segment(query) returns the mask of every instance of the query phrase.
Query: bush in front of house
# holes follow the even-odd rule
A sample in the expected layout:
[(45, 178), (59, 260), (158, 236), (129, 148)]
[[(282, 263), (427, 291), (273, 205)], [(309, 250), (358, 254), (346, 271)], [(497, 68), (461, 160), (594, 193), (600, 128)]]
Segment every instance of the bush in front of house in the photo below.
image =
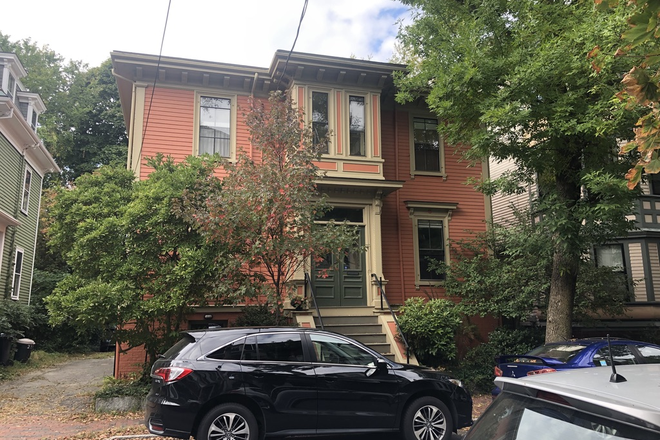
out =
[(461, 359), (454, 371), (472, 393), (489, 393), (494, 387), (494, 374), (495, 358), (500, 355), (509, 354), (523, 354), (544, 343), (544, 331), (539, 328), (525, 328), (512, 330), (503, 328), (499, 328), (490, 333), (488, 342), (479, 345), (469, 351), (463, 359)]
[(431, 299), (426, 301), (422, 298), (417, 297), (408, 299), (400, 309), (399, 324), (411, 350), (422, 364), (435, 367), (441, 364), (449, 362), (455, 359), (457, 350), (456, 343), (456, 333), (462, 322), (461, 315), (456, 306), (452, 301), (444, 299)]

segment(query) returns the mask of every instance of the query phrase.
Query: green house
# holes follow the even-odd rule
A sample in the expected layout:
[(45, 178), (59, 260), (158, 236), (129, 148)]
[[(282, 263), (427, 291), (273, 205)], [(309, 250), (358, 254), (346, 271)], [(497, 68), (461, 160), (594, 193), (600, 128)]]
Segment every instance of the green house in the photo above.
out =
[(20, 80), (28, 74), (15, 54), (0, 52), (0, 298), (14, 300), (26, 304), (30, 304), (37, 232), (41, 197), (42, 183), (45, 175), (50, 172), (60, 172), (59, 168), (37, 134), (38, 120), (39, 116), (45, 109), (44, 103), (38, 94), (27, 91)]

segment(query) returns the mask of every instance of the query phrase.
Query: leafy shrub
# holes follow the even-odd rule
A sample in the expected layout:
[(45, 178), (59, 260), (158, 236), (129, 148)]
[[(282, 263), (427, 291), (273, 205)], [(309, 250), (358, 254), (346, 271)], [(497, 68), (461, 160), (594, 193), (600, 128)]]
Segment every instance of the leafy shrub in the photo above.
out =
[(444, 299), (433, 299), (426, 301), (421, 298), (409, 298), (401, 309), (401, 314), (398, 319), (401, 329), (411, 349), (421, 363), (435, 367), (441, 363), (455, 359), (456, 355), (456, 343), (455, 339), (457, 330), (462, 322), (461, 315), (455, 304), (451, 301)]
[(455, 372), (459, 377), (473, 393), (490, 392), (493, 387), (495, 359), (498, 355), (509, 354), (520, 354), (528, 352), (533, 348), (542, 344), (544, 340), (543, 332), (537, 328), (511, 330), (502, 328), (495, 330), (489, 334), (489, 342), (480, 345), (470, 350), (460, 362)]
[(235, 320), (233, 325), (237, 327), (262, 326), (275, 326), (285, 324), (284, 320), (280, 314), (279, 316), (270, 308), (268, 304), (259, 304), (257, 305), (248, 305), (243, 308), (243, 313)]
[(148, 394), (150, 387), (150, 382), (142, 377), (139, 377), (128, 379), (116, 379), (112, 377), (108, 377), (104, 378), (104, 383), (101, 389), (95, 393), (95, 398), (126, 397), (143, 397)]
[(0, 301), (0, 333), (4, 333), (8, 337), (12, 339), (17, 339), (25, 336), (25, 332), (32, 326), (31, 314), (31, 310), (30, 306), (25, 305), (16, 301), (7, 299), (4, 299)]

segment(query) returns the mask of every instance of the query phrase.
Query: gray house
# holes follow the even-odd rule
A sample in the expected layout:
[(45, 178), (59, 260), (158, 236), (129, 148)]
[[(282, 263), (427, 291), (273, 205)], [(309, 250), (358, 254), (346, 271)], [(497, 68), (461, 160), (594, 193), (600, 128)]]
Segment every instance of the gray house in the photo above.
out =
[(31, 291), (42, 184), (45, 174), (61, 171), (37, 134), (38, 120), (39, 116), (45, 109), (44, 103), (38, 94), (27, 91), (21, 83), (21, 79), (28, 75), (16, 54), (0, 52), (0, 299), (10, 299), (29, 305), (31, 298)]

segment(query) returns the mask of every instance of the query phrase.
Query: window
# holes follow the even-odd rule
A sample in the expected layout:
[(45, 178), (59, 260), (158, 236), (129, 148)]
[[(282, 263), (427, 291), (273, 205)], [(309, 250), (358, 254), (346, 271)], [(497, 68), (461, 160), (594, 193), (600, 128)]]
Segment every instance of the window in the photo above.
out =
[(31, 176), (32, 174), (30, 170), (26, 170), (25, 175), (23, 191), (23, 195), (21, 209), (22, 212), (27, 215), (28, 213), (30, 193), (31, 181)]
[(610, 357), (610, 352), (608, 347), (606, 346), (598, 350), (596, 354), (594, 355), (593, 360), (594, 365), (599, 366), (611, 366), (611, 362), (610, 359), (614, 360), (615, 365), (628, 365), (637, 364), (634, 354), (627, 345), (612, 345), (612, 356)]
[(438, 274), (431, 269), (432, 261), (445, 262), (445, 254), (443, 224), (442, 220), (421, 220), (417, 221), (418, 258), (419, 264), (419, 277), (420, 281), (429, 281), (444, 280), (444, 274)]
[(304, 358), (301, 338), (299, 334), (281, 333), (279, 334), (262, 334), (251, 336), (247, 338), (244, 346), (242, 360), (248, 360), (271, 361), (285, 361), (302, 362)]
[(329, 116), (328, 93), (318, 92), (312, 92), (312, 119), (313, 141), (314, 145), (318, 148), (321, 153), (326, 154), (329, 152), (328, 140), (329, 124)]
[(636, 346), (640, 353), (645, 363), (660, 363), (660, 349), (654, 347), (642, 345), (636, 345)]
[(627, 276), (626, 263), (624, 252), (623, 245), (619, 244), (612, 244), (608, 245), (596, 246), (594, 250), (596, 267), (609, 267), (614, 273), (618, 274), (617, 280), (621, 283), (618, 287), (622, 288), (624, 291), (630, 289)]
[(199, 138), (198, 151), (200, 155), (205, 154), (217, 154), (223, 157), (231, 158), (231, 121), (232, 117), (231, 100), (226, 98), (219, 98), (200, 96), (200, 103), (199, 128)]
[(650, 174), (652, 175), (648, 175), (649, 179), (650, 194), (653, 195), (660, 195), (660, 175), (656, 174)]
[(8, 81), (8, 86), (7, 95), (13, 100), (14, 95), (15, 91), (15, 87), (16, 83), (15, 79), (13, 75), (9, 74)]
[(438, 173), (442, 171), (441, 166), (441, 141), (437, 130), (438, 124), (437, 119), (423, 118), (413, 117), (414, 171), (420, 172), (429, 172)]
[(350, 156), (365, 156), (366, 149), (365, 114), (365, 98), (358, 96), (349, 96), (349, 110), (350, 152)]
[(241, 360), (242, 353), (245, 340), (245, 338), (242, 338), (217, 350), (212, 353), (207, 355), (208, 358), (220, 360)]
[(19, 299), (21, 279), (22, 269), (23, 264), (24, 250), (21, 248), (17, 248), (14, 263), (14, 274), (12, 282), (11, 299)]
[(31, 125), (32, 129), (36, 131), (37, 127), (38, 115), (37, 113), (33, 108), (31, 120)]
[(310, 337), (316, 358), (317, 362), (352, 365), (375, 366), (375, 358), (371, 354), (357, 346), (342, 339), (326, 335), (319, 335), (311, 333)]

